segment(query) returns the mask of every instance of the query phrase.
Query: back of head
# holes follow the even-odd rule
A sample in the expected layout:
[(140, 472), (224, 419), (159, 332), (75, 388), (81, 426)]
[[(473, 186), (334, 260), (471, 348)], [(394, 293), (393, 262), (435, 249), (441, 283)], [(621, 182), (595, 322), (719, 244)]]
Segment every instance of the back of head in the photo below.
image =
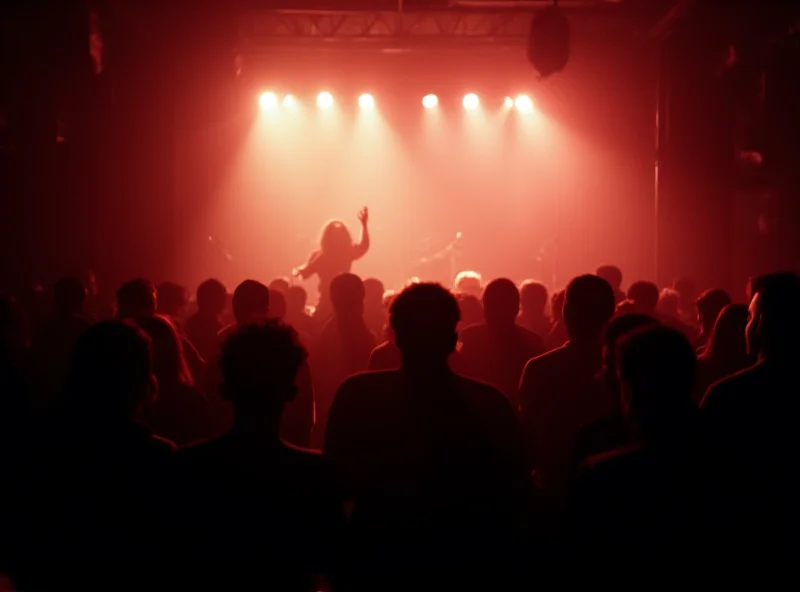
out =
[(676, 278), (673, 283), (673, 289), (679, 294), (682, 301), (687, 301), (691, 302), (695, 299), (696, 289), (694, 282), (690, 279), (686, 278)]
[(455, 292), (458, 294), (468, 294), (480, 298), (482, 290), (482, 276), (476, 271), (467, 270), (459, 273), (456, 277), (454, 283)]
[(484, 318), (483, 307), (480, 300), (476, 296), (469, 294), (457, 294), (456, 298), (460, 313), (462, 327), (466, 327), (475, 324), (481, 323)]
[(278, 415), (284, 406), (296, 393), (295, 383), (298, 372), (307, 357), (307, 352), (301, 344), (295, 330), (278, 319), (269, 319), (239, 326), (222, 344), (220, 364), (223, 379), (222, 390), (226, 398), (232, 401), (237, 413), (268, 415)]
[(754, 283), (756, 290), (751, 308), (751, 320), (750, 325), (754, 325), (753, 330), (757, 332), (760, 353), (768, 357), (786, 358), (795, 356), (800, 349), (800, 276), (789, 272), (781, 272), (763, 276)]
[(267, 287), (272, 291), (281, 292), (279, 293), (285, 294), (288, 290), (291, 285), (290, 280), (284, 277), (279, 277), (271, 280)]
[(520, 299), (520, 294), (515, 284), (511, 280), (504, 278), (498, 278), (490, 282), (486, 287), (484, 291), (482, 300), (485, 320), (490, 325), (498, 324), (507, 325), (513, 325), (519, 313)]
[(66, 390), (66, 401), (72, 410), (99, 420), (108, 419), (131, 419), (145, 399), (151, 386), (152, 368), (150, 339), (141, 329), (127, 322), (110, 321), (93, 325), (80, 337), (74, 348)]
[(331, 301), (337, 316), (347, 318), (360, 317), (363, 315), (365, 294), (365, 288), (363, 283), (359, 276), (351, 273), (338, 274), (331, 282), (330, 287), (330, 293)]
[(672, 317), (678, 317), (680, 306), (680, 295), (673, 289), (666, 288), (661, 291), (657, 307), (657, 312), (662, 315)]
[(233, 295), (232, 306), (233, 311), (237, 324), (242, 324), (266, 317), (269, 313), (270, 301), (270, 293), (268, 288), (263, 284), (254, 280), (245, 280), (236, 288)]
[(629, 286), (627, 294), (627, 299), (633, 302), (636, 308), (637, 312), (644, 314), (654, 314), (656, 310), (660, 296), (658, 287), (654, 283), (645, 281), (637, 281)]
[(227, 288), (218, 280), (213, 278), (204, 281), (199, 286), (196, 293), (197, 305), (200, 312), (213, 316), (218, 316), (224, 311), (227, 301)]
[(139, 318), (155, 315), (157, 308), (157, 291), (155, 285), (150, 281), (143, 279), (136, 279), (122, 285), (117, 292), (117, 316), (122, 319), (131, 318)]
[(170, 319), (166, 316), (156, 315), (136, 320), (137, 324), (149, 337), (152, 343), (153, 372), (161, 385), (166, 385), (179, 383), (190, 384), (194, 382), (185, 360), (182, 343), (177, 330)]
[(603, 375), (612, 392), (618, 393), (619, 389), (616, 364), (617, 347), (622, 338), (632, 332), (642, 328), (659, 325), (658, 321), (651, 316), (634, 313), (617, 315), (606, 326), (604, 334), (604, 364)]
[(742, 304), (729, 304), (722, 309), (718, 316), (714, 325), (706, 347), (701, 357), (705, 359), (718, 359), (722, 361), (728, 361), (739, 362), (747, 356), (746, 331), (749, 313), (747, 306)]
[(460, 313), (458, 303), (453, 295), (439, 284), (431, 283), (420, 283), (408, 287), (395, 297), (390, 310), (390, 324), (394, 334), (395, 341), (402, 354), (404, 366), (409, 364), (440, 366), (446, 365), (448, 356), (454, 351), (457, 340), (457, 326), (460, 319)]
[(54, 304), (57, 314), (64, 315), (79, 315), (83, 313), (84, 308), (87, 298), (87, 290), (82, 280), (77, 277), (63, 277), (55, 283), (53, 291)]
[(721, 289), (709, 289), (702, 293), (696, 300), (696, 306), (700, 322), (707, 327), (712, 327), (723, 309), (732, 302), (731, 298), (727, 292)]
[(353, 240), (349, 230), (343, 221), (335, 220), (331, 220), (324, 226), (320, 240), (320, 248), (323, 253), (334, 256), (347, 252), (353, 245)]
[(287, 313), (291, 316), (298, 316), (304, 313), (308, 298), (306, 290), (301, 286), (293, 285), (286, 291), (286, 305)]
[(614, 290), (619, 290), (623, 280), (623, 275), (621, 270), (619, 267), (612, 265), (603, 265), (597, 268), (595, 275), (607, 281)]
[(269, 290), (270, 294), (269, 311), (269, 315), (271, 318), (282, 319), (286, 317), (287, 305), (286, 297), (284, 292), (270, 288)]
[(634, 331), (623, 337), (618, 344), (617, 359), (618, 376), (621, 384), (623, 406), (630, 420), (646, 437), (661, 436), (676, 432), (676, 424), (686, 419), (691, 408), (691, 398), (696, 374), (696, 359), (692, 346), (681, 332), (664, 326), (654, 326)]
[(595, 275), (582, 275), (571, 280), (566, 289), (565, 294), (563, 313), (568, 335), (571, 339), (588, 338), (592, 339), (600, 338), (606, 325), (615, 312), (616, 301), (614, 292), (608, 282)]
[(528, 312), (534, 314), (543, 314), (547, 305), (549, 297), (547, 288), (543, 283), (532, 280), (525, 280), (520, 287), (520, 302), (523, 312)]

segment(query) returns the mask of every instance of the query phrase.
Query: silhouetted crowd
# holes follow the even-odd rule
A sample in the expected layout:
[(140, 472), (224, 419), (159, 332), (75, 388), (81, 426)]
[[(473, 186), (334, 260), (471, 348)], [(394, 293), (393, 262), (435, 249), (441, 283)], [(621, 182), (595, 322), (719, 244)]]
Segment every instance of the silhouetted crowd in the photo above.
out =
[(378, 281), (342, 272), (325, 283), (324, 308), (315, 311), (302, 287), (280, 277), (268, 285), (246, 279), (232, 293), (215, 278), (202, 283), (191, 298), (182, 286), (136, 279), (120, 287), (108, 311), (93, 277), (66, 277), (26, 298), (0, 297), (0, 569), (8, 589), (255, 589), (311, 591), (507, 590), (576, 584), (645, 585), (672, 578), (727, 577), (789, 569), (797, 562), (797, 464), (800, 393), (800, 277), (790, 272), (754, 277), (741, 304), (720, 288), (698, 293), (685, 279), (661, 290), (651, 282), (634, 281), (624, 293), (622, 271), (606, 265), (551, 295), (541, 282), (495, 279), (485, 284), (476, 272), (459, 273), (452, 290), (435, 283), (413, 282), (395, 294)]

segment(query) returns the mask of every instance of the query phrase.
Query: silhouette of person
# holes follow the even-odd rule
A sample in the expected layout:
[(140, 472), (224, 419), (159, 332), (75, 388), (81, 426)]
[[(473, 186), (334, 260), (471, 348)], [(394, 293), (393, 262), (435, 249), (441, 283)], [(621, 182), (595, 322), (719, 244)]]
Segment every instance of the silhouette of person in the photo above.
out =
[(218, 350), (218, 333), (223, 329), (222, 316), (225, 310), (227, 302), (227, 288), (217, 279), (208, 279), (201, 283), (196, 292), (197, 310), (186, 322), (185, 331), (188, 338), (205, 360), (212, 360), (216, 357)]
[(578, 562), (604, 565), (623, 554), (638, 561), (662, 562), (677, 569), (684, 568), (688, 560), (694, 563), (706, 552), (702, 500), (700, 489), (704, 469), (699, 444), (698, 412), (691, 402), (695, 373), (695, 356), (690, 342), (678, 331), (662, 325), (637, 330), (623, 337), (618, 346), (617, 363), (622, 408), (630, 429), (632, 444), (587, 459), (580, 468), (569, 515), (569, 530)]
[(732, 302), (728, 293), (720, 289), (709, 289), (702, 293), (696, 301), (697, 317), (700, 327), (700, 332), (695, 344), (699, 354), (701, 351), (709, 340), (713, 329), (720, 313), (723, 309)]
[(364, 318), (365, 288), (360, 278), (353, 274), (345, 273), (334, 278), (330, 286), (330, 292), (334, 315), (326, 324), (319, 336), (314, 358), (315, 377), (318, 387), (317, 408), (317, 420), (314, 442), (321, 446), (324, 441), (324, 432), (329, 410), (334, 394), (344, 379), (348, 376), (368, 369), (370, 356), (378, 341), (368, 327)]
[(753, 282), (753, 298), (750, 303), (746, 337), (748, 353), (757, 357), (757, 363), (711, 386), (701, 404), (710, 438), (719, 451), (715, 466), (720, 467), (716, 504), (712, 508), (719, 513), (720, 546), (735, 559), (780, 564), (790, 560), (798, 525), (796, 506), (798, 475), (796, 452), (798, 448), (798, 395), (800, 383), (796, 360), (800, 359), (800, 276), (785, 272), (762, 276)]
[(286, 291), (286, 321), (296, 329), (301, 336), (303, 342), (308, 343), (311, 337), (315, 336), (317, 332), (317, 326), (313, 319), (307, 312), (307, 292), (302, 286), (294, 285)]
[(157, 394), (143, 406), (143, 422), (156, 434), (166, 438), (179, 445), (185, 444), (209, 437), (211, 433), (210, 408), (203, 392), (194, 387), (194, 379), (185, 359), (179, 334), (169, 317), (162, 315), (138, 319), (137, 323), (148, 335), (152, 341), (153, 367), (154, 375), (157, 381)]
[(645, 281), (636, 281), (628, 287), (627, 298), (633, 305), (636, 313), (657, 317), (657, 308), (660, 296), (659, 289), (654, 283)]
[(280, 292), (283, 295), (285, 295), (291, 286), (291, 281), (287, 278), (283, 277), (279, 277), (274, 279), (269, 283), (268, 288), (272, 291)]
[(536, 334), (544, 340), (547, 339), (552, 329), (552, 320), (547, 313), (547, 306), (549, 302), (549, 297), (547, 288), (543, 283), (532, 280), (525, 280), (520, 287), (520, 306), (521, 310), (517, 322), (522, 326)]
[(536, 334), (521, 326), (516, 324), (520, 303), (520, 295), (513, 281), (502, 278), (491, 281), (486, 287), (483, 294), (484, 323), (465, 328), (460, 334), (461, 347), (460, 354), (466, 375), (490, 384), (505, 394), (516, 411), (519, 407), (517, 398), (519, 381), (527, 361), (545, 352), (543, 340)]
[(480, 298), (472, 294), (464, 293), (457, 293), (456, 296), (460, 311), (461, 319), (459, 323), (459, 333), (466, 328), (483, 322), (484, 314)]
[(31, 435), (30, 444), (20, 465), (25, 469), (14, 481), (15, 511), (12, 525), (5, 527), (13, 533), (14, 555), (9, 561), (9, 573), (20, 589), (48, 589), (61, 586), (64, 581), (80, 581), (83, 588), (115, 588), (121, 585), (148, 586), (164, 582), (163, 568), (171, 534), (169, 501), (174, 498), (170, 479), (173, 444), (148, 432), (136, 419), (147, 399), (155, 394), (149, 337), (131, 323), (111, 321), (91, 326), (77, 341), (66, 386), (63, 409), (48, 419), (39, 432)]
[(319, 249), (313, 252), (305, 264), (293, 270), (293, 275), (305, 279), (317, 275), (319, 279), (318, 289), (319, 297), (314, 314), (322, 324), (332, 315), (329, 290), (330, 284), (335, 277), (344, 273), (350, 273), (353, 262), (361, 258), (368, 252), (370, 245), (370, 237), (368, 229), (369, 211), (365, 206), (359, 213), (358, 217), (362, 227), (360, 240), (355, 244), (349, 230), (343, 222), (336, 220), (327, 223), (322, 232)]
[(697, 321), (696, 308), (695, 304), (697, 291), (694, 282), (687, 278), (676, 278), (673, 284), (673, 289), (679, 294), (679, 319), (690, 325), (694, 325)]
[(467, 270), (459, 273), (454, 280), (454, 290), (457, 295), (468, 295), (473, 297), (480, 301), (483, 289), (483, 282), (481, 274), (475, 271)]
[(181, 449), (175, 454), (186, 480), (186, 495), (182, 497), (186, 527), (182, 554), (187, 557), (186, 578), (205, 589), (246, 589), (257, 587), (290, 591), (316, 590), (313, 583), (316, 576), (334, 576), (336, 554), (345, 523), (342, 502), (337, 492), (333, 469), (322, 455), (284, 442), (280, 436), (283, 409), (298, 393), (297, 376), (308, 357), (294, 330), (276, 318), (242, 325), (233, 330), (223, 345), (220, 359), (223, 395), (233, 404), (235, 420), (230, 430), (221, 437)]
[(658, 317), (662, 324), (680, 331), (693, 343), (697, 340), (697, 332), (693, 325), (686, 324), (681, 320), (683, 316), (679, 309), (680, 303), (680, 296), (678, 292), (672, 289), (665, 288), (661, 291), (656, 309)]
[[(117, 310), (116, 319), (121, 320), (137, 320), (154, 316), (157, 311), (157, 291), (155, 286), (152, 282), (140, 278), (125, 283), (117, 290)], [(206, 371), (205, 362), (195, 347), (184, 334), (180, 334), (183, 351), (190, 369), (194, 376), (203, 376)]]
[(699, 406), (705, 393), (712, 384), (721, 379), (731, 375), (752, 365), (756, 362), (756, 358), (748, 354), (745, 332), (748, 320), (748, 306), (741, 304), (729, 304), (723, 308), (719, 315), (706, 345), (698, 356), (697, 376), (693, 400)]
[(604, 384), (614, 404), (612, 411), (603, 417), (582, 427), (578, 434), (573, 455), (572, 465), (576, 470), (581, 462), (592, 456), (629, 444), (631, 440), (627, 422), (623, 414), (617, 364), (617, 352), (620, 341), (629, 334), (639, 329), (657, 326), (659, 321), (649, 316), (633, 313), (617, 316), (610, 321), (604, 333), (603, 368), (599, 378)]
[(455, 589), (467, 585), (511, 589), (518, 554), (519, 528), (528, 498), (527, 472), (522, 437), (512, 409), (504, 395), (492, 387), (451, 373), (447, 360), (456, 347), (459, 310), (455, 297), (439, 285), (422, 283), (405, 288), (393, 301), (389, 319), (403, 363), (400, 370), (357, 374), (347, 379), (338, 390), (330, 414), (324, 450), (334, 462), (353, 508), (350, 520), (348, 588), (352, 590), (409, 590), (424, 582), (426, 587)]
[(371, 332), (379, 339), (384, 337), (386, 332), (387, 315), (387, 311), (383, 304), (383, 298), (385, 291), (383, 283), (379, 280), (375, 278), (368, 278), (364, 280), (365, 297), (364, 302), (364, 318)]
[(270, 289), (270, 296), (269, 315), (271, 318), (284, 319), (286, 315), (287, 307), (285, 292), (274, 289)]
[[(315, 395), (308, 364), (304, 363), (299, 371), (298, 380), (298, 393), (287, 406), (283, 416), (282, 430), (281, 434), (284, 439), (298, 446), (306, 447), (310, 446), (315, 414)], [(236, 322), (222, 330), (218, 336), (219, 352), (227, 338), (241, 326), (266, 319), (270, 316), (271, 293), (268, 287), (256, 280), (244, 280), (233, 292), (232, 309)], [(228, 401), (221, 398), (219, 368), (217, 364), (217, 374), (213, 375), (214, 387), (212, 391), (215, 396), (209, 397), (212, 407), (212, 417), (217, 418), (214, 422), (214, 435), (221, 435), (229, 430), (233, 421), (232, 409)], [(219, 354), (214, 358), (219, 360)]]
[(520, 386), (520, 398), (523, 424), (538, 486), (553, 499), (558, 501), (564, 493), (570, 471), (570, 462), (579, 430), (585, 425), (610, 413), (614, 405), (609, 393), (596, 378), (603, 366), (603, 333), (615, 310), (615, 297), (611, 286), (603, 279), (593, 275), (584, 275), (572, 279), (565, 292), (563, 314), (569, 340), (565, 345), (529, 361), (524, 369)]
[(623, 275), (621, 269), (614, 265), (602, 265), (596, 269), (595, 275), (607, 281), (614, 291), (617, 304), (626, 298), (625, 292), (621, 288), (623, 280)]

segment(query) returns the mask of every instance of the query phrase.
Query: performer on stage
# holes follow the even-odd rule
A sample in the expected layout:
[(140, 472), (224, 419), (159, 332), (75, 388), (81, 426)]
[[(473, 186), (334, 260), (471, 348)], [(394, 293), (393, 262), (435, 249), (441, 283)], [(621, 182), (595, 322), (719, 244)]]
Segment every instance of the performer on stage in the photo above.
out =
[(360, 241), (354, 244), (351, 233), (343, 221), (335, 220), (328, 222), (323, 229), (320, 240), (320, 247), (311, 254), (307, 262), (301, 266), (293, 270), (293, 276), (306, 279), (316, 274), (319, 278), (319, 299), (314, 317), (324, 321), (330, 316), (331, 312), (329, 289), (330, 283), (338, 274), (350, 272), (353, 261), (363, 257), (369, 249), (370, 243), (368, 228), (368, 208), (364, 207), (357, 215), (362, 227)]

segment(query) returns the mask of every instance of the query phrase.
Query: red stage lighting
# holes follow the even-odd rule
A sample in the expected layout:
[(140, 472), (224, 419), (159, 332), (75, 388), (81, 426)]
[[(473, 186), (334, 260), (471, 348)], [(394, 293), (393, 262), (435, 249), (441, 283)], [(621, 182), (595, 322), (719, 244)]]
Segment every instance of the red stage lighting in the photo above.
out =
[(359, 106), (363, 109), (371, 109), (374, 107), (375, 103), (373, 96), (369, 94), (363, 94), (359, 97), (358, 102)]
[(438, 97), (434, 94), (429, 94), (423, 97), (422, 102), (423, 106), (427, 109), (432, 109), (438, 105)]
[(474, 110), (479, 106), (480, 102), (479, 97), (473, 93), (465, 95), (462, 102), (465, 109), (470, 110)]
[(514, 101), (514, 105), (516, 109), (520, 112), (524, 113), (528, 113), (532, 112), (534, 107), (532, 100), (529, 96), (525, 95), (518, 95)]
[(259, 103), (260, 107), (264, 110), (271, 110), (278, 106), (278, 99), (276, 94), (272, 92), (263, 92), (259, 97)]
[(324, 92), (319, 93), (317, 97), (317, 104), (320, 109), (326, 110), (332, 107), (334, 102), (333, 96), (328, 92)]

